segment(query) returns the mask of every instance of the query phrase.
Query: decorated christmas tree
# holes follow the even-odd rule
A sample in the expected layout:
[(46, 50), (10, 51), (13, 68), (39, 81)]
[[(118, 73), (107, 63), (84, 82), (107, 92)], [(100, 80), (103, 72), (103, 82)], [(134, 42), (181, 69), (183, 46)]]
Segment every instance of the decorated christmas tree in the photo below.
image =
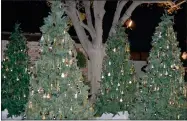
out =
[(7, 109), (9, 114), (8, 113), (8, 117), (17, 116), (18, 116), (24, 112), (25, 108), (25, 104), (26, 104), (28, 100), (29, 90), (29, 77), (30, 77), (27, 70), (28, 68), (28, 60), (29, 60), (27, 52), (26, 38), (22, 35), (21, 30), (19, 27), (19, 24), (16, 24), (14, 30), (11, 35), (10, 38), (9, 44), (7, 45), (7, 49), (5, 52), (4, 59), (3, 59), (1, 72), (2, 78), (1, 87), (1, 91), (2, 101), (1, 99), (2, 110)]
[(116, 114), (121, 111), (127, 111), (131, 108), (131, 104), (134, 102), (137, 82), (136, 81), (134, 66), (133, 65), (130, 61), (130, 49), (128, 41), (127, 36), (125, 33), (125, 29), (122, 27), (117, 26), (117, 33), (109, 38), (107, 42), (106, 53), (107, 55), (104, 61), (103, 66), (101, 86), (101, 93), (98, 97), (98, 99), (96, 103), (95, 110), (96, 110), (98, 115), (100, 115), (104, 113), (109, 113)]
[(153, 46), (149, 56), (148, 60), (150, 67), (148, 70), (147, 76), (143, 79), (142, 83), (140, 86), (140, 94), (138, 97), (137, 103), (135, 104), (132, 112), (130, 112), (130, 119), (143, 120), (166, 120), (187, 119), (187, 113), (186, 111), (187, 107), (185, 97), (183, 92), (184, 88), (184, 70), (181, 63), (180, 58), (180, 50), (178, 47), (178, 43), (176, 39), (176, 36), (173, 29), (173, 20), (172, 22), (173, 17), (166, 14), (161, 17), (162, 22), (160, 22), (152, 39), (153, 39), (152, 46)]
[(76, 60), (76, 52), (74, 48), (74, 44), (72, 40), (67, 32), (67, 24), (66, 26), (67, 19), (64, 15), (64, 10), (60, 7), (62, 6), (60, 1), (52, 1), (51, 8), (51, 12), (49, 16), (45, 19), (45, 25), (41, 29), (43, 35), (41, 39), (41, 58), (37, 61), (32, 69), (32, 77), (30, 83), (31, 85), (29, 101), (27, 106), (26, 115), (26, 119), (44, 119), (48, 120), (55, 119), (88, 119), (93, 117), (93, 111), (89, 104), (88, 99), (88, 86), (84, 85), (82, 75), (77, 65)]

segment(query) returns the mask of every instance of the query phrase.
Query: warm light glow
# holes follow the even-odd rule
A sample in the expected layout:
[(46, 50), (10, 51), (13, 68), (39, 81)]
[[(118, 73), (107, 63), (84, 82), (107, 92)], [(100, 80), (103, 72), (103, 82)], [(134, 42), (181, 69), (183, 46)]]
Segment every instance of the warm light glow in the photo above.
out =
[(187, 58), (187, 52), (183, 52), (182, 57), (182, 59), (186, 60)]
[(131, 19), (128, 25), (128, 27), (131, 27), (132, 25), (132, 21)]

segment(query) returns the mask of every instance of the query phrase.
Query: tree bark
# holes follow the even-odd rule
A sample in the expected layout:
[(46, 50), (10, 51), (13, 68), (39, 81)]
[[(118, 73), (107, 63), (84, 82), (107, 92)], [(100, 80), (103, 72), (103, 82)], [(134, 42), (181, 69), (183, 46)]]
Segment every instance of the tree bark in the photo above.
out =
[(90, 60), (88, 68), (89, 72), (88, 74), (89, 74), (88, 76), (91, 80), (91, 94), (92, 94), (91, 98), (91, 102), (94, 103), (96, 101), (96, 97), (99, 92), (100, 84), (101, 74), (102, 68), (102, 64), (104, 56), (104, 47), (103, 45), (101, 46), (96, 48), (94, 47), (89, 50), (89, 56)]

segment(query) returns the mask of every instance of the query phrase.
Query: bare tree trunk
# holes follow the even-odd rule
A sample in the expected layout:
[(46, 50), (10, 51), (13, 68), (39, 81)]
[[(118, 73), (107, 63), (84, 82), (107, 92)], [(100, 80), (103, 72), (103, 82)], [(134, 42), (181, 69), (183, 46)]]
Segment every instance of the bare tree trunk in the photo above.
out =
[(91, 77), (92, 73), (91, 68), (91, 62), (89, 58), (87, 61), (88, 66), (86, 67), (88, 68), (87, 71), (88, 69), (87, 76), (88, 74), (87, 78), (88, 76), (88, 81), (91, 82)]
[(100, 85), (101, 73), (102, 69), (102, 65), (104, 54), (104, 46), (102, 46), (98, 48), (92, 48), (89, 50), (90, 60), (89, 59), (90, 63), (90, 67), (89, 65), (90, 68), (89, 69), (91, 73), (87, 73), (89, 74), (88, 76), (91, 80), (90, 79), (91, 83), (91, 95), (92, 93), (91, 101), (93, 104), (96, 100), (96, 96), (99, 92)]

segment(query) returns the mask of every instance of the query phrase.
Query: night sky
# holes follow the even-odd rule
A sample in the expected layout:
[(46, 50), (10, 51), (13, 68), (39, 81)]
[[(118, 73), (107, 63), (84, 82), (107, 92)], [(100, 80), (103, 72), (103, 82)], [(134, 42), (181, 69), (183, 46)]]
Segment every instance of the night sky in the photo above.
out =
[[(25, 1), (27, 2), (21, 1), (17, 2), (13, 1), (7, 1), (3, 0), (1, 6), (2, 4), (2, 24), (1, 22), (2, 28), (1, 32), (11, 32), (15, 23), (17, 22), (21, 23), (21, 27), (23, 31), (23, 32), (36, 33), (40, 32), (40, 28), (43, 24), (43, 18), (48, 16), (49, 11), (50, 13), (50, 8), (47, 6), (45, 1)], [(135, 26), (132, 30), (128, 30), (129, 40), (131, 44), (131, 51), (138, 52), (148, 52), (151, 48), (150, 41), (151, 43), (151, 37), (153, 34), (155, 30), (155, 28), (161, 20), (160, 19), (160, 18), (164, 12), (164, 9), (156, 6), (156, 5), (151, 6), (153, 7), (147, 7), (146, 5), (142, 5), (138, 7), (137, 7), (132, 14), (132, 15), (131, 19), (135, 22)], [(181, 6), (182, 7), (175, 15), (175, 24), (174, 28), (177, 33), (177, 38), (179, 42), (179, 46), (181, 47), (182, 51), (187, 51), (187, 44), (186, 40), (187, 40), (186, 36), (187, 30), (186, 21), (186, 15), (185, 11), (187, 10), (187, 6), (186, 3)], [(104, 19), (104, 37), (105, 39), (108, 35), (107, 34), (111, 26), (112, 20), (112, 15), (113, 15), (115, 11), (116, 3), (114, 2), (107, 2), (106, 7), (105, 5), (106, 13)], [(71, 28), (71, 30), (70, 34), (74, 36), (73, 28)]]

